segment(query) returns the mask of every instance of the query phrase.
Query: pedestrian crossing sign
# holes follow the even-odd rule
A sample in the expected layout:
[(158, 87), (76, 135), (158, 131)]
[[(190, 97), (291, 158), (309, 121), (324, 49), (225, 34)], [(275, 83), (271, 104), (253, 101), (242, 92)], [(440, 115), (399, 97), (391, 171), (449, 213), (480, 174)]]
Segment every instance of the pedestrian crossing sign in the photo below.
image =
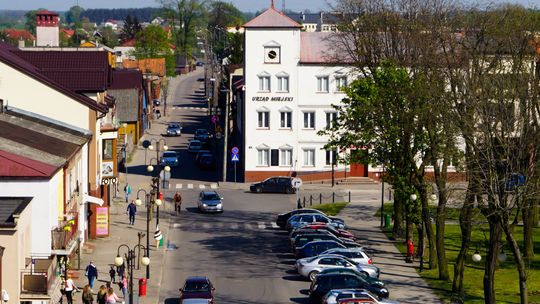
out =
[(238, 154), (233, 154), (231, 158), (231, 161), (234, 162), (239, 162), (239, 158)]

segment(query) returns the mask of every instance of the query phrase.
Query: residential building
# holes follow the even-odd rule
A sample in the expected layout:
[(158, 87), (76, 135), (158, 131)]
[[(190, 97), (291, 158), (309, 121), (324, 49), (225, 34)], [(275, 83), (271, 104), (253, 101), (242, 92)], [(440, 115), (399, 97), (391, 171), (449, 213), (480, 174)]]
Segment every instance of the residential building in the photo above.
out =
[(46, 46), (55, 47), (59, 46), (59, 27), (58, 25), (59, 21), (59, 17), (57, 13), (45, 10), (41, 10), (36, 13), (36, 46)]
[(306, 13), (302, 12), (298, 13), (289, 13), (285, 15), (292, 19), (296, 22), (302, 26), (302, 31), (309, 32), (332, 32), (337, 30), (337, 25), (339, 21), (339, 13), (329, 13), (320, 11), (322, 12), (316, 13)]

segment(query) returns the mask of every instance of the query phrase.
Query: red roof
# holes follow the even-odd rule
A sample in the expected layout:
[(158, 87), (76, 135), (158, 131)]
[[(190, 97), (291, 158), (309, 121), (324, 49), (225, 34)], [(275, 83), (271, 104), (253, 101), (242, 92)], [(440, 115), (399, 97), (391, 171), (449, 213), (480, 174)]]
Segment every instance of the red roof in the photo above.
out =
[(61, 28), (61, 32), (63, 32), (66, 36), (68, 38), (72, 37), (74, 35), (75, 31), (76, 30), (67, 29), (63, 28), (62, 30)]
[(243, 25), (243, 27), (248, 28), (303, 28), (300, 24), (296, 22), (292, 19), (288, 17), (280, 11), (276, 10), (273, 5), (258, 16)]
[(24, 40), (35, 40), (35, 38), (29, 31), (24, 29), (20, 30), (14, 29), (5, 29), (4, 31), (7, 35), (10, 38), (18, 40), (21, 40), (21, 38)]
[(352, 61), (347, 54), (338, 54), (338, 48), (336, 48), (333, 41), (332, 42), (333, 33), (329, 32), (301, 32), (301, 38), (300, 63), (315, 64), (322, 64), (337, 63), (350, 64)]
[(36, 15), (51, 15), (58, 16), (58, 13), (46, 10), (41, 10), (37, 12), (36, 11)]
[(125, 41), (119, 46), (130, 47), (136, 46), (135, 45), (136, 41), (134, 40), (136, 39), (130, 39)]
[(58, 168), (54, 166), (35, 160), (11, 153), (4, 151), (0, 150), (0, 177), (13, 177), (18, 178), (22, 177), (41, 178), (49, 178), (56, 172)]

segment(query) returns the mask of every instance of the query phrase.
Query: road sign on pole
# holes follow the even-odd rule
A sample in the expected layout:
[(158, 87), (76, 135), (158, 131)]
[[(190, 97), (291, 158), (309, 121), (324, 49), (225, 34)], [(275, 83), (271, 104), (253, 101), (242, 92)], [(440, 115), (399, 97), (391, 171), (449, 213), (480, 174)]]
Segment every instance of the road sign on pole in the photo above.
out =
[(303, 183), (301, 179), (296, 177), (291, 180), (291, 184), (293, 188), (295, 188), (296, 195), (296, 199), (297, 209), (303, 208), (302, 207), (300, 203), (300, 196), (299, 198), (300, 191), (300, 187), (301, 187)]
[(239, 162), (239, 155), (237, 154), (232, 154), (231, 161), (232, 162)]
[(234, 146), (231, 150), (232, 154), (239, 154), (239, 148), (235, 146), (235, 148)]
[(215, 124), (216, 124), (216, 123), (218, 119), (216, 115), (213, 115), (211, 118), (212, 123)]

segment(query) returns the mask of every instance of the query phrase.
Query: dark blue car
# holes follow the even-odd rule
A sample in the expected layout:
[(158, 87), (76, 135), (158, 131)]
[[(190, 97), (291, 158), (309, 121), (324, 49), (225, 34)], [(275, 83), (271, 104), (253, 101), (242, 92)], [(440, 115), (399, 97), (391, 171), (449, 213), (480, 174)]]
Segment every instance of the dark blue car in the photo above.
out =
[(295, 248), (295, 258), (297, 259), (316, 256), (327, 250), (337, 248), (346, 248), (345, 246), (335, 241), (327, 240), (319, 240), (310, 242), (299, 248)]

